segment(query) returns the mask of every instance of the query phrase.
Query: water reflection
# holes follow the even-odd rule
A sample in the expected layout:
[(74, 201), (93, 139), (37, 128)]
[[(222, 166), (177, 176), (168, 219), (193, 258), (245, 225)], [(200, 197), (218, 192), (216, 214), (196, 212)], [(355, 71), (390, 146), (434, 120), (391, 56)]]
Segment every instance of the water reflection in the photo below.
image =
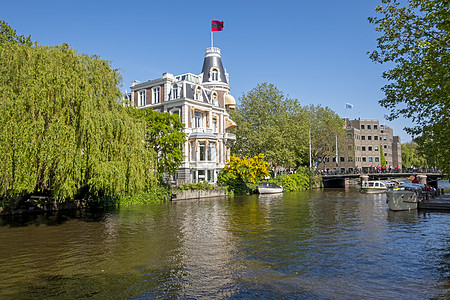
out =
[(363, 194), (352, 188), (320, 191), (310, 191), (268, 196), (251, 196), (190, 201), (123, 209), (96, 215), (36, 216), (19, 221), (12, 219), (0, 219), (0, 299), (28, 298), (118, 298), (195, 299), (228, 298), (245, 299), (258, 297), (263, 299), (286, 298), (332, 298), (336, 299), (369, 298), (397, 298), (402, 299), (445, 298), (449, 296), (450, 236), (447, 230), (450, 214), (411, 211), (403, 212), (388, 212), (384, 194)]
[(393, 223), (396, 224), (408, 224), (415, 223), (419, 221), (419, 214), (418, 210), (411, 210), (407, 211), (388, 211), (388, 221)]

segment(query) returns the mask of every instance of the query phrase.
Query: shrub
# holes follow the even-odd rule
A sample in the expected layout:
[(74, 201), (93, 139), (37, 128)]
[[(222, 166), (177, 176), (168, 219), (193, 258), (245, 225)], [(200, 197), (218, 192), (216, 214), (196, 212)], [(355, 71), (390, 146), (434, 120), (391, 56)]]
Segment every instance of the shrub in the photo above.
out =
[(218, 183), (227, 185), (227, 190), (229, 194), (232, 192), (237, 195), (250, 194), (251, 190), (243, 180), (240, 176), (236, 175), (237, 174), (230, 173), (222, 169), (218, 176)]
[(210, 190), (215, 189), (215, 186), (210, 184), (206, 181), (201, 181), (201, 182), (194, 184), (184, 184), (177, 187), (177, 190), (183, 191), (186, 190)]
[(163, 201), (171, 199), (172, 192), (170, 187), (162, 185), (157, 187), (156, 185), (146, 192), (141, 192), (131, 195), (127, 195), (120, 198), (118, 202), (118, 206), (129, 206), (146, 204), (163, 202)]

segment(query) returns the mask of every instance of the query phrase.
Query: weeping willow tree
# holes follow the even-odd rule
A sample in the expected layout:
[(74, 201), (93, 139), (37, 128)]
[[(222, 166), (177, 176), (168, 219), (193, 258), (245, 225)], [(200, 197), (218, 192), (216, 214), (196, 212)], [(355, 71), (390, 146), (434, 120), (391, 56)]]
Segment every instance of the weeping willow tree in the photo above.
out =
[(65, 44), (56, 47), (22, 45), (17, 43), (1, 43), (0, 51), (0, 198), (7, 199), (32, 194), (50, 195), (59, 200), (75, 197), (86, 197), (86, 195), (115, 197), (144, 191), (156, 184), (155, 163), (155, 153), (143, 143), (145, 136), (145, 122), (130, 116), (122, 105), (117, 102), (121, 95), (118, 85), (121, 79), (117, 72), (110, 67), (109, 63), (96, 56), (90, 56), (78, 53)]

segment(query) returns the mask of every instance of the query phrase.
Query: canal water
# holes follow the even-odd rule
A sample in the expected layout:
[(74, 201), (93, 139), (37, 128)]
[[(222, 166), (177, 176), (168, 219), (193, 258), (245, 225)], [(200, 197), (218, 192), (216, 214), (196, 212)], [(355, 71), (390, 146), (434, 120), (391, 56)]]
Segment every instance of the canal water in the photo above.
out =
[(104, 299), (361, 299), (450, 299), (450, 213), (413, 211), (388, 212), (385, 194), (361, 194), (355, 188), (298, 192), (275, 196), (250, 196), (201, 200), (150, 205), (119, 210), (100, 214), (81, 213), (72, 215), (31, 216), (0, 218), (0, 299), (70, 299), (81, 298)]

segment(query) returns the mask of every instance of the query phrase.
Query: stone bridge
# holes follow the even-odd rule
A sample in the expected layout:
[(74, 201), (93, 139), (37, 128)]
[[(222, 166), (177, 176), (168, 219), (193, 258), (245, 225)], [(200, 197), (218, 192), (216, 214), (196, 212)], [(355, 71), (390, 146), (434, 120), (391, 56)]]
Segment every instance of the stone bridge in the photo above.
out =
[(442, 179), (445, 175), (440, 172), (430, 173), (407, 172), (403, 173), (385, 173), (372, 173), (354, 174), (350, 174), (322, 175), (322, 179), (324, 188), (343, 188), (350, 183), (350, 179), (354, 179), (359, 181), (376, 180), (404, 179), (408, 179), (412, 176), (416, 177), (419, 181), (419, 183), (425, 184), (425, 183), (436, 188), (437, 188), (438, 180)]

